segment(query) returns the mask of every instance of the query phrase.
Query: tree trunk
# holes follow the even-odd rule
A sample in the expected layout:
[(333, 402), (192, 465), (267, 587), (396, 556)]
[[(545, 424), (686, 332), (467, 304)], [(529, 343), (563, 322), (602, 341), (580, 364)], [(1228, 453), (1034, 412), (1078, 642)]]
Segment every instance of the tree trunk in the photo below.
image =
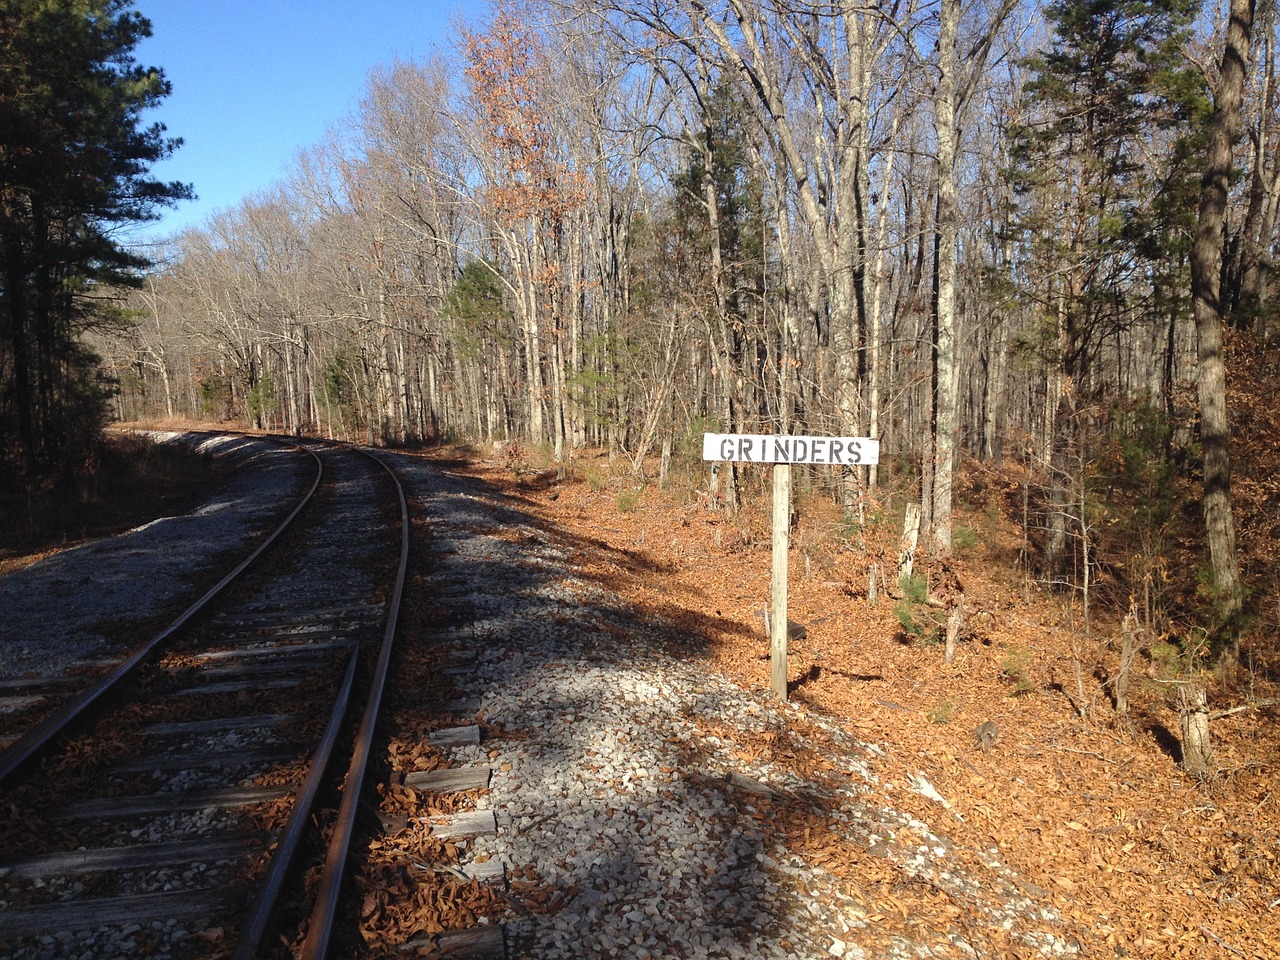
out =
[(542, 337), (539, 320), (539, 307), (535, 277), (542, 264), (526, 262), (527, 256), (514, 236), (504, 235), (519, 278), (518, 297), (525, 353), (525, 365), (528, 418), (525, 425), (528, 439), (535, 444), (541, 444), (547, 437), (544, 415), (544, 395), (545, 387), (541, 353), (542, 349)]
[(921, 511), (919, 505), (914, 503), (908, 503), (906, 509), (904, 520), (904, 528), (901, 540), (897, 568), (897, 586), (902, 587), (913, 575), (915, 558), (921, 521)]
[[(1073, 405), (1074, 385), (1072, 378), (1061, 362), (1055, 362), (1051, 370), (1046, 389), (1043, 462), (1048, 470), (1047, 515), (1045, 519), (1046, 535), (1044, 555), (1046, 577), (1056, 582), (1066, 568), (1067, 518), (1069, 510), (1068, 461), (1075, 426)], [(1060, 292), (1056, 308), (1058, 343), (1063, 356), (1070, 354), (1070, 338), (1066, 312), (1066, 296)]]
[(934, 472), (930, 518), (931, 546), (943, 558), (951, 553), (952, 480), (957, 426), (957, 396), (958, 380), (956, 338), (956, 253), (959, 224), (959, 209), (955, 173), (956, 133), (956, 40), (960, 7), (959, 0), (941, 0), (939, 16), (939, 77), (935, 99), (938, 195), (937, 210), (937, 287), (935, 303), (936, 339), (935, 358), (935, 397), (932, 468)]
[(1197, 684), (1180, 686), (1178, 693), (1183, 755), (1182, 769), (1192, 776), (1203, 777), (1213, 772), (1214, 762), (1210, 733), (1209, 718), (1206, 692)]
[(1235, 288), (1229, 298), (1236, 316), (1234, 326), (1242, 329), (1255, 324), (1260, 320), (1262, 278), (1266, 268), (1264, 260), (1275, 226), (1274, 218), (1276, 191), (1280, 183), (1280, 169), (1271, 174), (1267, 168), (1273, 150), (1268, 134), (1275, 96), (1274, 82), (1275, 70), (1273, 43), (1268, 30), (1261, 31), (1262, 58), (1265, 64), (1261, 79), (1261, 90), (1257, 93), (1259, 116), (1255, 134), (1248, 208), (1241, 228), (1238, 261), (1231, 273), (1231, 282)]
[(946, 621), (945, 632), (944, 661), (948, 665), (953, 663), (958, 641), (964, 626), (964, 595), (962, 591), (956, 596), (955, 601)]
[(1225, 654), (1233, 658), (1238, 651), (1238, 628), (1235, 623), (1243, 603), (1230, 494), (1230, 458), (1222, 327), (1224, 322), (1220, 271), (1226, 206), (1231, 172), (1232, 150), (1240, 125), (1241, 101), (1249, 58), (1255, 0), (1231, 0), (1224, 52), (1217, 89), (1206, 171), (1202, 180), (1197, 231), (1191, 257), (1193, 310), (1199, 339), (1198, 389), (1200, 402), (1204, 484), (1203, 505), (1213, 581)]
[[(716, 359), (713, 367), (719, 399), (721, 421), (726, 432), (736, 431), (738, 408), (734, 402), (734, 383), (736, 367), (732, 353), (732, 338), (721, 229), (722, 222), (718, 191), (713, 175), (715, 133), (711, 116), (703, 116), (704, 126), (696, 143), (704, 165), (702, 180), (703, 200), (707, 215), (709, 254), (715, 310), (711, 340)], [(734, 462), (722, 464), (723, 502), (730, 513), (736, 513), (738, 506), (737, 472)], [(707, 63), (700, 59), (698, 64), (700, 97), (708, 103), (711, 95), (711, 81)]]
[[(885, 264), (887, 248), (884, 238), (888, 236), (888, 216), (891, 205), (882, 201), (878, 210), (876, 232), (879, 240), (876, 244), (876, 255), (871, 271), (871, 285), (868, 294), (868, 436), (878, 439), (881, 434), (882, 392), (880, 346), (882, 337), (881, 324), (884, 308), (886, 269)], [(893, 186), (893, 174), (897, 152), (890, 150), (884, 160), (884, 166), (880, 189), (881, 197), (888, 196)], [(873, 495), (879, 486), (879, 464), (874, 464), (868, 468), (868, 489)], [(891, 119), (890, 140), (896, 140), (904, 114), (896, 110)]]
[(1114, 688), (1115, 698), (1115, 713), (1120, 716), (1128, 716), (1128, 695), (1132, 666), (1139, 648), (1137, 633), (1140, 628), (1140, 622), (1136, 607), (1131, 605), (1130, 609), (1123, 619), (1121, 624), (1122, 640), (1120, 665), (1116, 676)]
[(1002, 463), (1003, 439), (1001, 429), (1004, 419), (1004, 410), (1008, 389), (1006, 381), (1007, 351), (1007, 323), (1002, 315), (997, 314), (993, 319), (994, 327), (988, 340), (985, 367), (983, 403), (982, 456), (998, 465)]

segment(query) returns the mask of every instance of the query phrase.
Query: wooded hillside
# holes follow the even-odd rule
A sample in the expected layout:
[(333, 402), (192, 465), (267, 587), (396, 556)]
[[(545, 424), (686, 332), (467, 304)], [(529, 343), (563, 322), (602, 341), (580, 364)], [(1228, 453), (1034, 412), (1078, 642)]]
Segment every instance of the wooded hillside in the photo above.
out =
[[(1017, 476), (1024, 563), (1041, 581), (1089, 602), (1136, 611), (1152, 629), (1168, 596), (1199, 597), (1180, 609), (1225, 657), (1235, 656), (1240, 629), (1257, 611), (1258, 568), (1239, 578), (1231, 498), (1231, 416), (1222, 360), (1265, 368), (1276, 364), (1278, 322), (1270, 293), (1280, 179), (1272, 4), (1129, 0), (854, 3), (847, 0), (533, 0), (496, 3), (490, 22), (465, 25), (454, 50), (376, 70), (356, 113), (298, 158), (286, 182), (172, 239), (134, 302), (136, 326), (96, 341), (119, 384), (118, 417), (223, 417), (274, 430), (318, 432), (390, 445), (425, 438), (520, 441), (569, 466), (582, 448), (607, 446), (642, 472), (696, 459), (702, 431), (868, 435), (882, 440), (881, 466), (814, 475), (858, 530), (888, 505), (921, 502), (926, 550), (950, 551), (953, 468), (967, 461)], [(1199, 542), (1196, 570), (1171, 572), (1171, 543), (1189, 536)], [(726, 464), (718, 494), (732, 509), (742, 478)], [(1280, 511), (1274, 488), (1258, 509)]]
[(6, 516), (9, 496), (23, 497), (73, 477), (89, 457), (91, 443), (101, 426), (110, 388), (84, 336), (93, 327), (120, 321), (117, 290), (135, 285), (149, 261), (120, 243), (116, 230), (127, 224), (156, 219), (156, 210), (191, 195), (186, 185), (155, 181), (149, 167), (176, 147), (160, 124), (143, 125), (142, 114), (168, 96), (169, 86), (161, 70), (136, 63), (135, 47), (150, 34), (150, 24), (125, 0), (56, 3), (45, 0), (0, 0), (0, 519)]

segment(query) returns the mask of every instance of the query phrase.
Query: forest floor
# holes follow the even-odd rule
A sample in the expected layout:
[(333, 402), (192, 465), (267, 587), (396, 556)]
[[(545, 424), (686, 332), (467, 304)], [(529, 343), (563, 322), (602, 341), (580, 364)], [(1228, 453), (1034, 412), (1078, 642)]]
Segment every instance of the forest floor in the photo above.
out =
[[(869, 602), (866, 554), (853, 552), (833, 506), (817, 495), (805, 499), (791, 541), (788, 612), (808, 633), (790, 643), (789, 684), (792, 701), (845, 725), (856, 737), (885, 746), (880, 775), (903, 784), (922, 772), (957, 815), (950, 839), (972, 851), (998, 845), (1003, 859), (1027, 881), (1028, 892), (1080, 925), (1085, 956), (1280, 956), (1280, 823), (1274, 707), (1258, 706), (1213, 721), (1216, 772), (1202, 781), (1180, 772), (1179, 715), (1162, 648), (1149, 643), (1135, 666), (1128, 718), (1117, 717), (1105, 680), (1118, 670), (1121, 611), (1098, 604), (1085, 631), (1079, 601), (1042, 588), (1016, 562), (1023, 535), (997, 499), (959, 507), (955, 525), (969, 530), (950, 567), (964, 587), (966, 628), (953, 663), (945, 664), (942, 644), (906, 638), (892, 598)], [(771, 543), (767, 494), (752, 495), (734, 517), (708, 507), (694, 494), (627, 482), (601, 457), (580, 459), (564, 481), (508, 451), (470, 458), (468, 471), (519, 499), (521, 508), (585, 547), (576, 559), (593, 578), (645, 613), (673, 623), (708, 666), (754, 691), (770, 688), (770, 658), (760, 613), (769, 594)], [(910, 927), (941, 915), (935, 894), (867, 857), (836, 865), (820, 851), (809, 851), (878, 906), (885, 922)], [(1203, 675), (1214, 711), (1258, 702), (1276, 696), (1276, 650), (1262, 645), (1276, 630), (1258, 625), (1245, 647), (1245, 668), (1230, 677)], [(925, 820), (933, 799), (898, 792), (896, 801)], [(1000, 737), (988, 750), (979, 748), (975, 729), (991, 720)], [(1003, 485), (990, 476), (983, 487), (998, 495)], [(448, 450), (452, 470), (458, 471), (459, 450)], [(773, 753), (764, 739), (754, 749)]]
[[(892, 597), (868, 598), (867, 552), (856, 551), (831, 499), (799, 482), (790, 561), (789, 618), (805, 625), (806, 636), (790, 641), (790, 700), (884, 750), (875, 765), (881, 781), (907, 784), (923, 775), (950, 808), (949, 838), (959, 850), (980, 851), (995, 847), (1037, 905), (1049, 905), (1076, 930), (1082, 956), (1269, 958), (1280, 955), (1280, 752), (1274, 707), (1258, 706), (1213, 721), (1216, 772), (1203, 780), (1180, 771), (1179, 722), (1165, 636), (1146, 643), (1135, 668), (1128, 718), (1117, 717), (1106, 681), (1118, 668), (1121, 613), (1101, 587), (1086, 631), (1079, 598), (1047, 590), (1020, 565), (1022, 530), (1009, 511), (1019, 479), (971, 467), (964, 475), (951, 577), (964, 587), (965, 630), (952, 665), (945, 664), (941, 643), (906, 637)], [(519, 510), (575, 548), (582, 575), (620, 596), (640, 616), (660, 619), (689, 640), (686, 654), (753, 692), (770, 689), (769, 647), (760, 613), (768, 600), (770, 573), (770, 507), (762, 472), (736, 514), (711, 508), (692, 481), (637, 484), (624, 461), (583, 453), (564, 479), (516, 447), (498, 451), (444, 446), (418, 452), (511, 497)], [(865, 851), (820, 848), (830, 839), (808, 830), (787, 836), (788, 848), (846, 881), (885, 935), (897, 930), (905, 938), (953, 925), (958, 908), (944, 894)], [(95, 500), (99, 522), (74, 534), (50, 528), (49, 544), (8, 544), (4, 565), (15, 568), (77, 540), (133, 525), (163, 487), (168, 501), (199, 501), (203, 484), (166, 466), (155, 478), (105, 492)], [(1260, 619), (1245, 639), (1243, 667), (1230, 676), (1202, 673), (1215, 711), (1280, 696), (1280, 658), (1273, 642), (1280, 625)], [(1277, 538), (1248, 525), (1275, 521), (1265, 503), (1280, 469), (1257, 443), (1240, 475), (1246, 565), (1258, 583)], [(816, 758), (779, 752), (766, 735), (753, 745), (736, 733), (736, 748), (803, 775)], [(925, 823), (937, 818), (937, 799), (903, 789), (892, 794), (897, 808)], [(881, 559), (896, 551), (901, 509), (874, 529)], [(998, 728), (999, 739), (985, 750), (976, 742), (976, 728), (989, 720)], [(1258, 591), (1254, 608), (1276, 610), (1276, 594)], [(218, 424), (165, 424), (168, 429), (218, 429)], [(1260, 405), (1249, 416), (1277, 415)]]
[[(1125, 718), (1116, 714), (1109, 679), (1116, 676), (1129, 573), (1114, 565), (1095, 587), (1087, 624), (1080, 594), (1048, 590), (1025, 565), (1018, 474), (966, 463), (957, 485), (956, 546), (947, 578), (964, 586), (965, 629), (953, 663), (946, 664), (940, 643), (906, 636), (893, 597), (868, 597), (868, 561), (873, 556), (893, 567), (902, 510), (871, 511), (861, 532), (842, 524), (832, 499), (798, 475), (790, 558), (789, 617), (807, 628), (790, 646), (790, 699), (885, 751), (875, 764), (882, 779), (905, 783), (924, 775), (938, 797), (905, 790), (893, 794), (900, 809), (927, 822), (940, 799), (951, 805), (950, 840), (969, 852), (997, 848), (1037, 903), (1050, 905), (1078, 931), (1082, 956), (1280, 957), (1280, 742), (1275, 735), (1280, 681), (1280, 568), (1273, 554), (1280, 539), (1280, 413), (1273, 401), (1280, 374), (1235, 356), (1232, 407), (1238, 414), (1234, 491), (1241, 554), (1253, 613), (1237, 670), (1213, 672), (1197, 661), (1212, 711), (1232, 711), (1212, 721), (1215, 772), (1200, 780), (1181, 772), (1175, 679), (1187, 676), (1195, 633), (1190, 613), (1166, 618), (1157, 635), (1143, 635)], [(690, 640), (686, 655), (754, 692), (769, 689), (771, 660), (760, 613), (769, 596), (770, 508), (763, 474), (750, 482), (738, 513), (711, 508), (694, 472), (665, 486), (636, 482), (625, 461), (583, 452), (561, 478), (534, 454), (510, 445), (502, 450), (442, 446), (421, 452), (510, 495), (524, 513), (576, 545), (583, 575), (621, 596), (640, 615), (659, 618)], [(940, 890), (914, 880), (880, 857), (823, 848), (820, 832), (789, 834), (791, 848), (847, 882), (881, 925), (902, 929), (953, 922), (958, 910)], [(1195, 570), (1201, 562), (1194, 487), (1183, 491), (1184, 534), (1173, 533), (1158, 558), (1166, 591), (1185, 612), (1195, 603)], [(802, 769), (814, 756), (787, 756), (765, 738), (736, 747)], [(10, 544), (7, 563), (65, 544)], [(985, 750), (976, 741), (976, 729), (990, 720), (999, 738)], [(940, 570), (924, 556), (920, 565), (936, 577)]]
[[(806, 626), (806, 635), (789, 643), (790, 700), (885, 748), (880, 775), (903, 784), (922, 773), (957, 815), (950, 836), (957, 846), (979, 851), (992, 846), (1025, 879), (1028, 894), (1077, 924), (1083, 956), (1280, 957), (1280, 740), (1275, 736), (1280, 689), (1280, 414), (1280, 368), (1230, 346), (1237, 536), (1251, 611), (1237, 669), (1213, 669), (1195, 624), (1205, 599), (1196, 587), (1204, 551), (1195, 480), (1182, 481), (1155, 542), (1139, 545), (1132, 528), (1099, 532), (1100, 576), (1086, 617), (1082, 594), (1046, 588), (1030, 569), (1021, 519), (1025, 476), (967, 462), (957, 479), (954, 554), (946, 572), (923, 556), (920, 564), (934, 580), (964, 587), (965, 629), (953, 663), (945, 663), (941, 643), (907, 637), (894, 598), (868, 596), (868, 560), (894, 569), (903, 507), (868, 512), (868, 522), (852, 535), (831, 499), (797, 477), (789, 569), (788, 617)], [(578, 543), (585, 572), (646, 614), (674, 623), (708, 667), (755, 691), (770, 689), (770, 652), (761, 615), (770, 590), (771, 518), (766, 471), (758, 468), (736, 516), (711, 509), (695, 475), (662, 487), (635, 481), (624, 463), (597, 454), (580, 457), (560, 480), (531, 454), (510, 448), (467, 456), (469, 471), (521, 500), (522, 508)], [(840, 876), (891, 925), (945, 924), (957, 907), (874, 857), (799, 849)], [(1206, 686), (1213, 719), (1214, 773), (1199, 780), (1182, 772), (1176, 681), (1192, 678)], [(1119, 670), (1122, 620), (1145, 579), (1162, 616), (1144, 616), (1126, 716), (1116, 714), (1112, 681)], [(1154, 500), (1138, 486), (1108, 493), (1112, 512), (1147, 519)], [(934, 800), (904, 790), (894, 800), (927, 821)], [(991, 720), (1000, 738), (983, 750), (975, 731)], [(787, 760), (763, 739), (754, 748), (777, 764)], [(1142, 578), (1131, 559), (1146, 553)], [(808, 833), (788, 839), (802, 849)]]

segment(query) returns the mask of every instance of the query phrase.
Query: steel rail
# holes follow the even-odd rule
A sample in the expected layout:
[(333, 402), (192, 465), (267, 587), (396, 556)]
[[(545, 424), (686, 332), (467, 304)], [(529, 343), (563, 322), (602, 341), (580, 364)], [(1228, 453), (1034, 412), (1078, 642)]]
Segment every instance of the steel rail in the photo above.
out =
[(349, 848), (354, 831), (356, 817), (392, 653), (407, 570), (410, 542), (410, 528), (407, 503), (402, 484), (389, 465), (378, 456), (365, 452), (391, 476), (398, 494), (402, 519), (400, 563), (391, 604), (391, 610), (380, 648), (369, 697), (357, 736), (350, 765), (344, 783), (339, 815), (332, 832), (315, 904), (307, 928), (301, 954), (302, 960), (323, 960), (327, 957)]
[(309, 827), (312, 810), (338, 739), (341, 735), (355, 681), (359, 650), (354, 648), (349, 655), (347, 667), (327, 725), (293, 809), (272, 855), (266, 874), (250, 906), (249, 916), (242, 929), (231, 960), (252, 960), (258, 955), (263, 939), (268, 935), (280, 895), (285, 888), (293, 862)]
[[(401, 521), (401, 547), (395, 583), (371, 688), (342, 790), (342, 800), (330, 840), (316, 904), (309, 923), (303, 948), (302, 958), (325, 957), (339, 896), (344, 864), (348, 850), (389, 664), (407, 572), (410, 530), (407, 502), (400, 480), (382, 459), (365, 451), (358, 451), (373, 460), (389, 475), (397, 490)], [(271, 925), (279, 899), (288, 882), (296, 853), (311, 822), (312, 807), (345, 718), (352, 688), (358, 651), (353, 651), (330, 721), (304, 785), (256, 895), (231, 958), (235, 960), (252, 960), (257, 957)]]
[(288, 528), (313, 497), (323, 478), (323, 463), (313, 451), (294, 446), (312, 457), (316, 465), (316, 475), (309, 489), (284, 520), (252, 553), (188, 608), (162, 631), (139, 647), (111, 672), (88, 687), (85, 691), (38, 724), (0, 753), (0, 789), (7, 787), (11, 778), (29, 763), (37, 758), (74, 722), (99, 702), (109, 691), (134, 674), (154, 650), (180, 630), (247, 570)]

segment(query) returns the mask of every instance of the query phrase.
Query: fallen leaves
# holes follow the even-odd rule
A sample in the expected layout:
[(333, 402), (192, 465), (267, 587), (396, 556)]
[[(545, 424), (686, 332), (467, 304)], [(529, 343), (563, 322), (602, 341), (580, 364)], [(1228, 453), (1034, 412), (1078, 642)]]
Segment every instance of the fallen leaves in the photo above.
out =
[[(1000, 562), (1000, 531), (990, 528), (991, 554), (958, 564), (969, 601), (981, 612), (981, 638), (962, 645), (953, 666), (944, 665), (939, 649), (900, 643), (890, 604), (868, 605), (856, 555), (820, 540), (822, 498), (813, 497), (792, 542), (806, 544), (792, 571), (789, 617), (808, 625), (806, 637), (792, 641), (789, 677), (798, 711), (756, 737), (690, 715), (705, 742), (719, 742), (746, 768), (763, 763), (823, 785), (858, 778), (806, 716), (830, 716), (865, 741), (883, 745), (864, 759), (881, 785), (866, 784), (867, 802), (896, 809), (946, 835), (941, 868), (979, 878), (982, 902), (1021, 897), (1057, 912), (1085, 954), (1225, 958), (1280, 955), (1280, 912), (1270, 907), (1280, 886), (1274, 851), (1280, 848), (1280, 802), (1272, 796), (1274, 748), (1261, 717), (1245, 717), (1222, 730), (1233, 771), (1204, 787), (1185, 780), (1152, 729), (1176, 730), (1176, 718), (1155, 686), (1132, 690), (1134, 728), (1111, 727), (1102, 704), (1086, 722), (1051, 681), (1071, 668), (1072, 636), (1056, 600), (1013, 588)], [(749, 502), (736, 520), (647, 491), (640, 509), (620, 514), (612, 498), (595, 496), (584, 482), (533, 490), (477, 463), (469, 471), (518, 494), (551, 538), (571, 546), (584, 579), (621, 594), (669, 654), (695, 660), (753, 690), (770, 689), (768, 645), (755, 615), (768, 593), (768, 544), (750, 525), (768, 508)], [(828, 815), (789, 801), (783, 817), (755, 795), (751, 813), (788, 854), (839, 879), (867, 926), (849, 939), (870, 952), (908, 933), (945, 955), (958, 934), (992, 957), (1038, 956), (1019, 937), (1026, 922), (993, 927), (980, 908), (906, 876), (883, 831), (877, 848), (838, 835)], [(1011, 697), (999, 678), (1013, 648), (1027, 650), (1045, 682), (1024, 696)], [(564, 893), (521, 875), (520, 899), (531, 910), (552, 908)], [(985, 753), (973, 749), (973, 729), (987, 718), (1000, 725), (1001, 742)], [(1000, 889), (988, 863), (993, 858), (1013, 871), (1017, 888)], [(921, 775), (953, 809), (903, 787)], [(934, 855), (931, 841), (913, 832), (901, 840)]]
[[(1072, 666), (1070, 623), (1057, 600), (1039, 595), (1006, 562), (1018, 552), (999, 506), (1020, 493), (1019, 483), (991, 472), (994, 511), (965, 519), (984, 534), (984, 551), (958, 564), (981, 636), (961, 647), (954, 667), (943, 666), (939, 649), (901, 644), (889, 603), (868, 604), (861, 558), (821, 531), (839, 527), (818, 496), (808, 498), (797, 531), (789, 614), (808, 625), (808, 635), (791, 646), (793, 698), (804, 709), (839, 719), (845, 728), (885, 748), (868, 761), (883, 784), (904, 784), (922, 768), (957, 816), (941, 820), (937, 804), (902, 789), (867, 796), (869, 801), (893, 804), (925, 822), (944, 823), (953, 842), (947, 865), (980, 873), (979, 851), (1011, 865), (1025, 894), (1072, 921), (1086, 954), (1167, 957), (1269, 957), (1280, 955), (1279, 797), (1275, 793), (1274, 711), (1222, 718), (1213, 727), (1225, 768), (1219, 778), (1203, 785), (1186, 782), (1166, 751), (1177, 721), (1156, 688), (1135, 689), (1133, 728), (1110, 725), (1105, 701), (1096, 704), (1093, 721), (1080, 721), (1058, 687)], [(767, 508), (751, 499), (735, 519), (648, 489), (638, 510), (620, 514), (615, 498), (592, 495), (586, 484), (570, 482), (539, 490), (520, 487), (524, 507), (544, 520), (548, 536), (573, 547), (587, 579), (625, 596), (637, 612), (636, 623), (665, 624), (669, 650), (758, 690), (769, 689), (768, 649), (755, 616), (768, 592)], [(838, 876), (861, 905), (871, 936), (891, 937), (908, 929), (950, 931), (965, 921), (965, 907), (906, 877), (895, 862), (836, 836), (821, 816), (797, 818), (792, 808), (778, 836), (789, 852)], [(411, 826), (383, 850), (376, 847), (361, 909), (404, 938), (509, 905), (446, 872), (404, 869), (404, 852), (425, 863), (450, 853)], [(1234, 351), (1231, 405), (1248, 413), (1250, 443), (1239, 445), (1235, 493), (1241, 527), (1243, 562), (1264, 580), (1280, 559), (1277, 517), (1280, 408), (1255, 392), (1270, 377), (1253, 356)], [(729, 739), (744, 765), (765, 760), (814, 782), (855, 775), (833, 769), (817, 738), (802, 744), (792, 735), (806, 724), (803, 711), (768, 738), (744, 739), (735, 731), (706, 727), (703, 736)], [(433, 769), (444, 761), (425, 739), (442, 718), (423, 712), (396, 730), (391, 753), (395, 769)], [(1048, 682), (1025, 696), (1011, 699), (998, 679), (1014, 647), (1027, 649)], [(972, 750), (972, 729), (988, 717), (1000, 725), (1003, 742), (985, 754)], [(412, 805), (424, 815), (448, 811), (412, 792), (391, 789), (383, 806)], [(521, 873), (530, 905), (550, 908), (559, 892)], [(988, 955), (1015, 956), (1029, 952), (991, 930)], [(417, 691), (430, 690), (433, 679), (408, 665)], [(510, 478), (488, 470), (487, 482), (510, 488)], [(1275, 662), (1259, 665), (1258, 676), (1275, 675)], [(601, 620), (597, 628), (618, 633), (621, 625)], [(870, 545), (890, 557), (893, 543)], [(92, 752), (115, 749), (104, 740)]]

